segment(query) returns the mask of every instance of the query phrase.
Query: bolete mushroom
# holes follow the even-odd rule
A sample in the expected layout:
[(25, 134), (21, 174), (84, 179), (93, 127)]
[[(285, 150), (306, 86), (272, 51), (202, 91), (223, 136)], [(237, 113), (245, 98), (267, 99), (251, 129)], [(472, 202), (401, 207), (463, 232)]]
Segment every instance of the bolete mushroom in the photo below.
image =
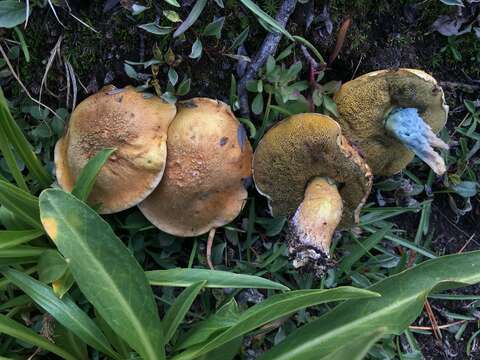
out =
[(342, 134), (339, 124), (328, 116), (311, 113), (306, 113), (292, 116), (278, 123), (267, 132), (258, 145), (254, 154), (253, 169), (254, 182), (258, 191), (268, 198), (269, 209), (273, 216), (286, 216), (290, 218), (288, 230), (289, 251), (294, 259), (293, 264), (295, 268), (306, 267), (314, 270), (317, 274), (321, 274), (328, 265), (329, 252), (332, 236), (335, 230), (347, 228), (359, 221), (359, 213), (371, 189), (373, 176), (367, 164)]
[(422, 71), (410, 69), (399, 69), (377, 71), (366, 74), (344, 84), (335, 96), (339, 117), (338, 121), (346, 137), (361, 149), (374, 174), (388, 176), (403, 170), (413, 158), (415, 154), (430, 166), (436, 174), (441, 175), (446, 171), (444, 160), (433, 148), (448, 149), (448, 145), (435, 135), (443, 128), (447, 120), (448, 110), (445, 100), (443, 91), (434, 78)]
[(176, 106), (164, 102), (158, 97), (148, 97), (131, 87), (117, 89), (113, 86), (107, 86), (80, 103), (72, 113), (66, 133), (56, 144), (54, 156), (57, 180), (61, 187), (67, 191), (71, 191), (79, 174), (89, 159), (103, 148), (117, 148), (114, 153), (100, 171), (88, 201), (93, 204), (100, 204), (99, 213), (114, 213), (134, 206), (147, 197), (156, 187), (160, 181), (165, 168), (167, 151), (166, 144), (168, 128), (176, 113)]
[(147, 219), (160, 229), (170, 234), (182, 237), (192, 237), (211, 231), (209, 238), (213, 239), (214, 229), (230, 222), (240, 213), (247, 199), (247, 191), (245, 186), (251, 178), (252, 147), (244, 135), (244, 130), (227, 105), (219, 101), (206, 98), (195, 98), (177, 104), (178, 112), (168, 131), (168, 153), (166, 169), (161, 182), (154, 192), (138, 206)]

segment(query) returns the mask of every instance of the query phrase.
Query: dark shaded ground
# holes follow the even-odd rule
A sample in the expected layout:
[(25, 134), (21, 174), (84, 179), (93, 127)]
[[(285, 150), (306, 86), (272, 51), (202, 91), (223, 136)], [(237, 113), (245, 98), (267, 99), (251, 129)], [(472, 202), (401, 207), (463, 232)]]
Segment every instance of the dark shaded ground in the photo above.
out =
[[(36, 9), (25, 35), (33, 59), (30, 64), (19, 69), (23, 80), (34, 96), (38, 94), (47, 59), (59, 36), (65, 32), (61, 53), (72, 64), (79, 79), (89, 91), (93, 92), (107, 83), (123, 86), (131, 81), (124, 72), (124, 60), (141, 61), (148, 60), (156, 53), (166, 54), (169, 47), (178, 65), (176, 69), (182, 79), (185, 74), (193, 80), (190, 94), (228, 99), (231, 74), (235, 74), (236, 60), (224, 55), (231, 41), (246, 25), (250, 25), (251, 33), (245, 44), (248, 54), (254, 53), (266, 33), (244, 9), (227, 4), (224, 34), (221, 40), (210, 40), (204, 44), (205, 54), (199, 62), (188, 57), (194, 36), (168, 43), (166, 38), (147, 35), (136, 27), (137, 23), (124, 9), (118, 7), (103, 13), (104, 1), (83, 1), (77, 9), (79, 18), (86, 19), (101, 34), (95, 34), (70, 18), (60, 15), (67, 27), (66, 31), (58, 24), (49, 8)], [(289, 26), (289, 30), (310, 40), (324, 54), (330, 54), (335, 44), (335, 33), (344, 19), (350, 17), (353, 22), (342, 51), (327, 74), (328, 78), (345, 81), (369, 71), (384, 68), (407, 67), (421, 68), (433, 74), (438, 80), (466, 83), (480, 77), (480, 65), (473, 59), (475, 48), (469, 44), (477, 40), (471, 35), (465, 35), (459, 44), (464, 54), (463, 62), (456, 62), (448, 52), (441, 53), (447, 39), (429, 29), (436, 17), (450, 9), (435, 0), (418, 2), (406, 1), (332, 0), (328, 6), (334, 32), (328, 34), (328, 24), (317, 20), (325, 2), (315, 1), (316, 18), (309, 31), (305, 33), (305, 21), (309, 12), (309, 5), (299, 5)], [(438, 195), (433, 203), (430, 230), (434, 232), (432, 247), (436, 253), (449, 254), (464, 250), (480, 249), (480, 237), (478, 223), (480, 208), (477, 198), (472, 201), (473, 210), (458, 220), (450, 209), (446, 195)], [(417, 337), (427, 359), (466, 359), (465, 344), (472, 333), (473, 325), (469, 325), (461, 339), (456, 340), (450, 332), (444, 331), (443, 341), (436, 341), (433, 336), (422, 335)], [(54, 108), (65, 106), (65, 81), (63, 65), (56, 59), (48, 78), (49, 89), (59, 98), (46, 94), (43, 101)], [(431, 301), (440, 323), (448, 321), (441, 314), (442, 310), (465, 312), (469, 302)], [(478, 94), (470, 94), (450, 88), (446, 95), (452, 110), (461, 106), (464, 98), (474, 100)], [(396, 224), (414, 237), (419, 217), (417, 213), (397, 218)], [(465, 111), (451, 113), (449, 129), (454, 128), (461, 120)], [(212, 6), (205, 12), (203, 24), (209, 22), (219, 8)], [(159, 78), (161, 85), (165, 84), (167, 66), (162, 66)], [(462, 293), (479, 294), (480, 286), (466, 288)], [(153, 12), (147, 12), (141, 24), (155, 20)], [(480, 359), (479, 347), (469, 359)], [(181, 10), (183, 19), (190, 8), (185, 8)], [(429, 325), (428, 319), (424, 317), (418, 322)], [(79, 92), (80, 100), (88, 95), (84, 92)], [(416, 200), (424, 200), (424, 194)]]

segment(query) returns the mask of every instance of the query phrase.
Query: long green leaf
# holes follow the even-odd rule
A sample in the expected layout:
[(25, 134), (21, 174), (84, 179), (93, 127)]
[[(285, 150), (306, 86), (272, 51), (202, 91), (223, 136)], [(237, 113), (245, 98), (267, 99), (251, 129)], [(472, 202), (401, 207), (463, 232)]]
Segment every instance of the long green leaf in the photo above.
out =
[(58, 322), (55, 326), (54, 334), (55, 342), (58, 346), (69, 349), (69, 351), (75, 355), (77, 359), (82, 360), (89, 360), (87, 345), (76, 336), (70, 331), (59, 323)]
[(114, 233), (108, 224), (93, 210), (74, 196), (58, 189), (43, 190), (40, 196), (41, 219), (45, 229), (69, 264), (69, 268), (81, 291), (115, 332), (145, 359), (165, 359), (163, 334), (152, 290), (142, 269), (132, 254)]
[(290, 289), (281, 284), (257, 276), (233, 273), (225, 271), (189, 268), (176, 268), (174, 269), (149, 271), (145, 272), (150, 284), (158, 286), (187, 287), (199, 281), (207, 281), (205, 287), (210, 288), (260, 288), (287, 291)]
[(8, 231), (10, 230), (0, 231), (0, 249), (4, 249), (9, 248), (26, 243), (39, 237), (43, 235), (45, 231), (38, 229), (32, 230), (16, 230)]
[(168, 343), (171, 339), (190, 308), (193, 302), (201, 290), (205, 285), (207, 281), (203, 281), (194, 284), (184, 290), (176, 299), (165, 315), (163, 321), (165, 336), (165, 342)]
[(2, 333), (20, 340), (34, 345), (56, 354), (66, 360), (76, 360), (76, 358), (66, 350), (50, 342), (44, 337), (39, 335), (30, 329), (19, 323), (11, 319), (4, 315), (0, 315), (0, 333)]
[(282, 26), (274, 19), (259, 7), (256, 3), (251, 0), (240, 0), (240, 2), (262, 21), (269, 25), (274, 30), (283, 34), (293, 41), (294, 40), (291, 34)]
[(92, 158), (88, 162), (82, 170), (76, 181), (76, 182), (72, 190), (72, 194), (81, 200), (86, 201), (95, 183), (98, 174), (105, 163), (115, 150), (116, 149), (103, 149)]
[(0, 258), (22, 258), (37, 257), (43, 254), (48, 248), (37, 247), (25, 245), (4, 249), (0, 252)]
[(2, 274), (25, 293), (42, 308), (56, 319), (58, 322), (71, 331), (86, 343), (94, 348), (115, 359), (121, 359), (113, 350), (104, 335), (96, 325), (93, 320), (88, 317), (68, 296), (64, 296), (62, 300), (58, 298), (50, 287), (19, 271), (10, 268), (2, 270)]
[(5, 113), (0, 109), (0, 153), (2, 154), (10, 172), (18, 186), (25, 191), (29, 191), (28, 187), (25, 181), (25, 179), (18, 165), (15, 157), (11, 149), (9, 141), (6, 135), (7, 132), (4, 119)]
[(187, 17), (182, 23), (176, 30), (173, 35), (174, 38), (179, 36), (182, 34), (192, 26), (196, 21), (201, 14), (207, 2), (207, 0), (196, 0), (195, 4)]
[(32, 174), (39, 182), (44, 187), (48, 187), (53, 181), (51, 176), (44, 167), (34, 152), (32, 146), (28, 141), (10, 112), (2, 90), (0, 87), (0, 120), (3, 124), (6, 131), (6, 134), (10, 142), (14, 147), (29, 170)]
[(236, 324), (230, 328), (203, 345), (190, 348), (172, 359), (177, 360), (182, 360), (193, 359), (208, 352), (265, 324), (269, 323), (306, 307), (316, 305), (323, 303), (338, 301), (349, 299), (370, 298), (378, 296), (376, 293), (351, 287), (337, 287), (339, 288), (324, 290), (299, 290), (276, 295), (252, 307), (243, 313)]
[(38, 202), (38, 198), (25, 191), (7, 182), (0, 179), (0, 204), (9, 210), (20, 219), (35, 228), (41, 229), (42, 227), (40, 220)]
[(348, 360), (362, 360), (367, 354), (370, 349), (382, 336), (384, 331), (382, 328), (378, 329), (378, 330), (364, 334), (347, 342), (332, 353), (325, 356), (320, 359), (315, 355), (310, 358), (302, 358), (302, 360)]
[(290, 360), (326, 356), (343, 344), (360, 335), (384, 326), (386, 334), (400, 334), (421, 312), (425, 301), (429, 293), (433, 290), (444, 290), (480, 282), (480, 251), (468, 253), (458, 254), (427, 261), (415, 267), (388, 278), (368, 288), (368, 290), (379, 293), (382, 297), (365, 300), (350, 300), (341, 304), (325, 315), (297, 330), (275, 347), (262, 356), (261, 360)]

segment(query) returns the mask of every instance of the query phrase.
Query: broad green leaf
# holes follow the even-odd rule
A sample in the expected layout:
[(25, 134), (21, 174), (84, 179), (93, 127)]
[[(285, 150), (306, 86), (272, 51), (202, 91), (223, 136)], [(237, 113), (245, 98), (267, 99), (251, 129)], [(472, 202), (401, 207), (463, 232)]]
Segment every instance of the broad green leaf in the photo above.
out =
[(233, 360), (238, 353), (243, 343), (243, 337), (239, 337), (234, 339), (227, 343), (219, 347), (200, 357), (198, 360)]
[(39, 182), (44, 187), (48, 187), (53, 181), (52, 177), (44, 167), (34, 152), (32, 146), (28, 141), (10, 112), (2, 90), (0, 87), (0, 120), (10, 142), (13, 146), (26, 166), (32, 174)]
[(288, 291), (288, 287), (264, 278), (251, 275), (238, 274), (225, 271), (190, 268), (185, 269), (179, 268), (174, 269), (147, 271), (145, 273), (151, 285), (161, 286), (184, 287), (188, 287), (199, 281), (207, 281), (205, 287), (210, 288), (261, 288)]
[(38, 229), (42, 228), (40, 221), (38, 202), (37, 198), (29, 193), (5, 181), (0, 180), (0, 204), (9, 210), (17, 217), (21, 220)]
[(58, 189), (43, 190), (40, 196), (41, 219), (45, 229), (69, 264), (69, 268), (81, 291), (115, 332), (145, 359), (165, 359), (163, 334), (152, 290), (142, 269), (132, 254), (114, 233), (108, 224), (92, 209), (72, 195)]
[(72, 190), (72, 194), (81, 200), (86, 201), (95, 183), (96, 178), (104, 164), (105, 164), (110, 156), (114, 153), (115, 149), (108, 148), (100, 151), (91, 159), (88, 162), (82, 170)]
[(202, 43), (198, 37), (193, 44), (191, 49), (191, 53), (189, 55), (190, 58), (195, 59), (200, 57), (202, 53), (203, 49), (203, 47)]
[(306, 307), (329, 302), (340, 301), (348, 299), (371, 298), (378, 296), (378, 294), (366, 290), (349, 287), (339, 287), (334, 289), (306, 290), (291, 291), (286, 293), (275, 295), (264, 301), (250, 308), (240, 315), (238, 322), (233, 326), (212, 339), (204, 345), (194, 346), (174, 357), (173, 360), (182, 360), (193, 359), (214, 349), (261, 326), (276, 320)]
[(57, 298), (52, 289), (48, 286), (19, 271), (10, 268), (1, 270), (3, 275), (24, 292), (38, 305), (55, 318), (58, 322), (71, 331), (86, 343), (94, 348), (118, 360), (119, 356), (113, 351), (104, 335), (92, 320), (68, 297), (61, 299)]
[(31, 230), (11, 230), (13, 231), (5, 230), (0, 230), (0, 250), (13, 247), (19, 245), (23, 244), (44, 235), (43, 231), (39, 229), (35, 229)]
[[(310, 360), (347, 360), (361, 360), (365, 357), (372, 346), (382, 337), (383, 333), (383, 329), (378, 329), (378, 330), (364, 334), (347, 342), (331, 353), (320, 359), (315, 355)], [(302, 358), (302, 360), (308, 360), (308, 358)]]
[(29, 343), (56, 354), (66, 360), (77, 360), (76, 357), (66, 350), (52, 343), (44, 337), (39, 335), (30, 329), (23, 325), (11, 319), (4, 315), (0, 314), (0, 333), (13, 337), (25, 342)]
[(204, 30), (203, 33), (204, 36), (212, 36), (218, 39), (222, 38), (221, 37), (221, 32), (224, 24), (225, 18), (226, 17), (220, 17), (207, 25)]
[(187, 94), (190, 90), (191, 84), (191, 79), (189, 78), (185, 78), (179, 85), (176, 90), (175, 93), (175, 95), (179, 96), (183, 96)]
[(27, 13), (26, 12), (26, 7), (24, 2), (20, 2), (15, 0), (4, 0), (0, 2), (0, 28), (12, 28), (16, 26), (25, 22)]
[(52, 287), (54, 292), (57, 297), (62, 298), (74, 284), (75, 280), (72, 275), (71, 271), (68, 268), (63, 275), (58, 279), (54, 280), (52, 283)]
[(94, 319), (97, 324), (101, 329), (109, 341), (115, 349), (120, 355), (124, 359), (128, 359), (132, 351), (130, 347), (118, 336), (98, 313), (99, 312), (95, 311), (95, 319)]
[(293, 41), (293, 38), (289, 32), (274, 19), (260, 8), (254, 1), (250, 0), (240, 0), (240, 2), (254, 14), (258, 19), (262, 21), (274, 30), (283, 34)]
[(297, 330), (263, 356), (261, 360), (290, 360), (325, 356), (352, 339), (367, 332), (383, 327), (386, 334), (399, 334), (413, 322), (421, 312), (428, 294), (433, 290), (443, 290), (460, 287), (464, 285), (480, 282), (480, 251), (446, 256), (436, 259), (427, 261), (417, 266), (390, 277), (368, 288), (368, 290), (379, 293), (382, 297), (365, 300), (349, 300), (339, 305), (327, 314)]
[(211, 337), (226, 329), (235, 325), (238, 320), (240, 315), (237, 303), (234, 298), (233, 298), (214, 313), (204, 320), (196, 324), (183, 338), (179, 340), (175, 346), (175, 350), (181, 350), (206, 341)]
[(173, 35), (174, 38), (179, 36), (182, 34), (192, 26), (196, 21), (203, 11), (204, 8), (207, 3), (207, 0), (196, 0), (196, 1), (189, 14), (185, 20), (182, 23), (176, 30)]
[(150, 33), (157, 35), (164, 35), (168, 34), (172, 32), (172, 28), (168, 26), (160, 26), (155, 23), (145, 23), (147, 24), (138, 25), (138, 27)]
[(57, 280), (63, 276), (67, 269), (67, 264), (65, 260), (57, 250), (47, 250), (39, 257), (38, 270), (39, 280), (45, 283), (51, 283), (56, 280)]
[(202, 281), (194, 284), (185, 289), (176, 299), (172, 305), (167, 311), (163, 320), (163, 323), (165, 335), (165, 342), (168, 343), (171, 339), (193, 303), (193, 302), (201, 290), (205, 285), (207, 281)]

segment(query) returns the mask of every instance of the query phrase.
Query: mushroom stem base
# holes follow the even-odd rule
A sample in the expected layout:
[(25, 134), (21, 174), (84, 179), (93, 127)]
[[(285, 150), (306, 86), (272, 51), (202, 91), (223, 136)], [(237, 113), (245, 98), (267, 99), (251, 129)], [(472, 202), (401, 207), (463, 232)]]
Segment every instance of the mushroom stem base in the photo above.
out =
[(293, 264), (295, 268), (302, 268), (308, 271), (313, 271), (317, 276), (321, 276), (333, 263), (329, 258), (329, 248), (333, 234), (342, 217), (343, 209), (342, 199), (335, 184), (328, 179), (324, 178), (315, 178), (309, 184), (305, 192), (304, 199), (298, 208), (290, 221), (287, 235), (289, 244), (289, 252), (293, 260)]
[(419, 116), (417, 108), (397, 108), (390, 112), (385, 123), (385, 127), (389, 133), (417, 155), (421, 159), (438, 175), (442, 175), (446, 170), (445, 162), (441, 156), (433, 150), (434, 147), (444, 149), (448, 149), (448, 145), (435, 134), (427, 123)]

